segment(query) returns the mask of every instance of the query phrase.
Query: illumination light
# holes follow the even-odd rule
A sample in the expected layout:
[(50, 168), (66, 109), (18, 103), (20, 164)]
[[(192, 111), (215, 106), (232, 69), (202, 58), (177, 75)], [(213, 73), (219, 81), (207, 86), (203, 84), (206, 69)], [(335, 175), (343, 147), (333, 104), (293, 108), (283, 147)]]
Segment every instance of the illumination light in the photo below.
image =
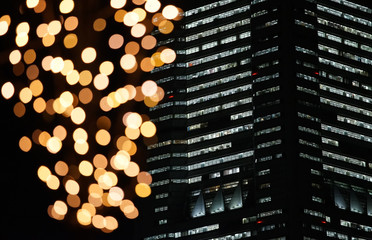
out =
[[(137, 141), (155, 136), (156, 126), (147, 117), (136, 112), (128, 112), (126, 103), (132, 100), (142, 102), (149, 107), (157, 105), (164, 96), (164, 91), (152, 80), (146, 81), (139, 86), (120, 84), (121, 74), (125, 74), (125, 79), (139, 70), (146, 72), (174, 61), (176, 56), (172, 49), (161, 47), (150, 56), (147, 51), (156, 48), (157, 38), (147, 33), (157, 26), (160, 33), (169, 34), (174, 28), (172, 21), (179, 18), (179, 9), (172, 5), (165, 6), (160, 12), (161, 4), (159, 0), (132, 0), (133, 4), (125, 10), (127, 0), (110, 0), (109, 5), (116, 10), (113, 17), (107, 16), (97, 18), (88, 24), (73, 14), (76, 2), (72, 0), (61, 0), (58, 5), (61, 16), (46, 22), (41, 21), (32, 25), (27, 21), (15, 22), (15, 48), (9, 50), (9, 61), (12, 65), (11, 72), (18, 78), (26, 77), (27, 83), (20, 84), (11, 78), (2, 84), (1, 93), (4, 99), (11, 99), (15, 94), (20, 100), (14, 104), (13, 111), (16, 116), (21, 118), (33, 111), (50, 125), (59, 122), (51, 128), (52, 132), (39, 129), (33, 130), (32, 136), (22, 136), (18, 143), (20, 151), (29, 152), (36, 145), (44, 147), (51, 156), (63, 157), (49, 166), (40, 166), (37, 171), (37, 176), (52, 190), (60, 189), (61, 184), (67, 194), (66, 200), (58, 200), (48, 207), (48, 215), (57, 220), (62, 220), (72, 211), (81, 225), (87, 226), (91, 224), (104, 232), (108, 233), (118, 228), (118, 221), (114, 217), (97, 214), (97, 207), (119, 207), (128, 219), (135, 219), (140, 213), (130, 199), (125, 199), (124, 189), (118, 187), (119, 174), (124, 174), (130, 178), (137, 178), (138, 184), (133, 191), (140, 197), (147, 197), (151, 192), (149, 185), (152, 181), (151, 174), (142, 171), (137, 163), (132, 161), (132, 157), (137, 153)], [(128, 33), (126, 40), (121, 34), (114, 34), (108, 37), (107, 53), (121, 52), (122, 56), (119, 61), (100, 59), (102, 49), (95, 46), (95, 38), (89, 37), (105, 31), (111, 22), (112, 17), (116, 22), (123, 23)], [(25, 0), (26, 6), (37, 14), (50, 10), (45, 0)], [(9, 15), (5, 15), (0, 18), (0, 36), (7, 35), (12, 20)], [(92, 174), (96, 182), (88, 184), (88, 202), (82, 203), (79, 195), (86, 190), (80, 179), (90, 180)], [(118, 125), (108, 117), (113, 109), (119, 109), (124, 121)], [(72, 150), (85, 159), (77, 163), (69, 158), (64, 153)], [(80, 53), (82, 63), (89, 64), (85, 70), (75, 58), (70, 59), (76, 52)], [(105, 152), (113, 152), (113, 155), (106, 156), (98, 152), (97, 145)], [(88, 159), (88, 152), (93, 154), (93, 159)], [(98, 111), (91, 111), (93, 104)], [(45, 52), (42, 47), (48, 48), (54, 47)], [(121, 136), (116, 130), (121, 127)], [(119, 63), (122, 68), (115, 68)], [(110, 163), (110, 171), (106, 170)], [(84, 28), (84, 34), (79, 30)], [(110, 91), (105, 92), (110, 85)]]

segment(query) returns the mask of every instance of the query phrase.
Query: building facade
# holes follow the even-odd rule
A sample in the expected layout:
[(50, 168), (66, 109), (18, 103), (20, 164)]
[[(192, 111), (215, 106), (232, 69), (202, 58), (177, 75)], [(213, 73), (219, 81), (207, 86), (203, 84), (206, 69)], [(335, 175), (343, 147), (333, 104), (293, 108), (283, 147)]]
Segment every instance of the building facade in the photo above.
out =
[(154, 69), (151, 75), (166, 92), (165, 100), (151, 109), (149, 115), (158, 127), (158, 142), (148, 146), (150, 155), (147, 159), (148, 170), (153, 176), (151, 200), (147, 201), (143, 211), (144, 239), (211, 239), (215, 240), (236, 239), (342, 239), (359, 240), (370, 239), (372, 234), (372, 161), (369, 156), (372, 148), (372, 6), (368, 1), (356, 0), (210, 0), (206, 1), (187, 1), (183, 7), (184, 17), (176, 31), (158, 42), (158, 46), (170, 46), (177, 51), (177, 59), (175, 63)]

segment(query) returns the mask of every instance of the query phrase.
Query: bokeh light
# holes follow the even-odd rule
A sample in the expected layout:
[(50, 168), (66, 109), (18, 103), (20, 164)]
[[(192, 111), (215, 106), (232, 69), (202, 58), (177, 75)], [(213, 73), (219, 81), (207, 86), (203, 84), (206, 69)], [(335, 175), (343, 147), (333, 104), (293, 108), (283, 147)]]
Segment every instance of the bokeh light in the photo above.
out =
[[(160, 0), (132, 0), (130, 5), (128, 0), (111, 0), (106, 2), (105, 14), (98, 14), (88, 20), (81, 18), (80, 2), (71, 0), (62, 0), (53, 6), (50, 2), (43, 0), (25, 0), (20, 6), (19, 10), (24, 17), (22, 21), (16, 21), (9, 15), (3, 15), (0, 19), (0, 36), (6, 38), (9, 34), (9, 48), (6, 55), (10, 64), (9, 75), (1, 84), (1, 96), (12, 104), (13, 113), (21, 120), (32, 119), (27, 125), (32, 129), (18, 136), (18, 147), (23, 153), (44, 150), (48, 160), (41, 159), (42, 165), (37, 168), (37, 177), (50, 189), (65, 195), (54, 201), (47, 207), (49, 216), (54, 219), (68, 221), (72, 218), (65, 215), (73, 215), (79, 224), (97, 228), (108, 234), (118, 228), (120, 221), (116, 215), (108, 216), (107, 208), (119, 208), (127, 219), (136, 219), (139, 215), (139, 211), (132, 200), (137, 196), (141, 198), (148, 197), (151, 193), (152, 178), (150, 174), (142, 170), (142, 154), (135, 155), (156, 135), (157, 128), (147, 115), (138, 112), (143, 108), (137, 106), (143, 105), (149, 108), (156, 106), (165, 96), (164, 90), (155, 83), (157, 79), (149, 80), (138, 79), (139, 71), (148, 72), (176, 60), (176, 52), (164, 45), (156, 49), (159, 35), (152, 33), (169, 34), (174, 30), (173, 21), (179, 20), (181, 15), (180, 9), (172, 5), (163, 6)], [(29, 20), (29, 14), (41, 14), (42, 17)], [(124, 179), (130, 180), (131, 184), (120, 182)], [(112, 24), (121, 25), (118, 31)]]

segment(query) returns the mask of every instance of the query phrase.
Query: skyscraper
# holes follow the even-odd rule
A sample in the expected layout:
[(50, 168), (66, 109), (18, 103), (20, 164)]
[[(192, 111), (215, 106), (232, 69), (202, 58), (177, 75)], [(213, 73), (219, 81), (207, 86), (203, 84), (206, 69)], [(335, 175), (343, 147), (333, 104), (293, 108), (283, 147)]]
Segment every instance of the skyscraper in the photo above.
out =
[(344, 239), (359, 240), (370, 239), (372, 234), (372, 161), (369, 156), (372, 146), (372, 82), (372, 13), (371, 2), (359, 0), (223, 0), (189, 1), (184, 5), (184, 19), (176, 32), (158, 42), (158, 46), (167, 45), (178, 51), (176, 63), (156, 68), (151, 75), (166, 92), (166, 100), (151, 109), (150, 116), (158, 127), (158, 142), (148, 146), (150, 155), (147, 159), (149, 170), (153, 174), (152, 200), (148, 202), (142, 217), (146, 228), (144, 235), (145, 240), (178, 238), (185, 239)]

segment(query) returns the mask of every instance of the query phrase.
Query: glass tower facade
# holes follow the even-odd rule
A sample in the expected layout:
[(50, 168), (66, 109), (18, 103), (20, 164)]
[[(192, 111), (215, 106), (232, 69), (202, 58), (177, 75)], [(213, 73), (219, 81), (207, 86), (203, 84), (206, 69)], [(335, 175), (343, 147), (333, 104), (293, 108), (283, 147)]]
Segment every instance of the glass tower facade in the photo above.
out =
[(188, 1), (183, 7), (184, 17), (176, 31), (158, 42), (158, 47), (170, 46), (177, 51), (177, 59), (175, 63), (155, 68), (150, 75), (165, 91), (165, 100), (151, 109), (149, 115), (158, 127), (158, 141), (148, 145), (149, 155), (146, 161), (153, 178), (151, 199), (145, 203), (142, 219), (145, 228), (143, 238), (147, 240), (176, 238), (183, 239), (346, 239), (355, 240), (370, 239), (372, 232), (372, 162), (369, 156), (372, 148), (372, 13), (371, 2), (359, 0), (220, 0)]

